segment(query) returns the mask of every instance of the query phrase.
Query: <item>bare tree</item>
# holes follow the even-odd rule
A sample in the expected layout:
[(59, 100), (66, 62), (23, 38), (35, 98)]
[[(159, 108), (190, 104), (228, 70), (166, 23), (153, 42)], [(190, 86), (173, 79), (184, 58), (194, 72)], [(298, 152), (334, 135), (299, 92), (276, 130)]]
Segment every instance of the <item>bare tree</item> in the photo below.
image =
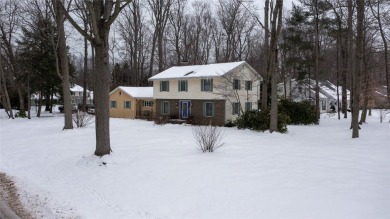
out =
[(270, 40), (270, 49), (269, 60), (270, 64), (271, 82), (271, 105), (270, 128), (270, 132), (278, 131), (278, 125), (277, 127), (278, 119), (278, 111), (277, 88), (278, 73), (277, 62), (277, 55), (278, 57), (277, 43), (281, 30), (282, 22), (282, 18), (283, 0), (277, 0), (275, 7), (273, 11), (271, 26)]
[(353, 88), (352, 86), (353, 94), (352, 121), (352, 138), (359, 138), (359, 126), (358, 119), (359, 115), (360, 89), (360, 84), (361, 76), (363, 69), (363, 55), (364, 33), (364, 16), (365, 18), (364, 9), (364, 0), (357, 0), (357, 26), (356, 49), (356, 70), (352, 76), (353, 82)]
[[(84, 37), (88, 39), (95, 49), (95, 72), (94, 70), (95, 78), (94, 92), (96, 123), (96, 146), (95, 155), (102, 156), (111, 153), (109, 126), (109, 78), (110, 74), (109, 69), (109, 34), (111, 26), (116, 19), (122, 9), (128, 5), (132, 0), (121, 1), (105, 0), (96, 0), (94, 1), (85, 1), (86, 7), (91, 18), (89, 22), (90, 22), (92, 34), (91, 34), (84, 30), (79, 25), (66, 10), (63, 10), (65, 15), (76, 30)], [(60, 5), (64, 8), (63, 4)]]
[[(10, 100), (8, 93), (7, 82), (4, 72), (2, 62), (2, 57), (0, 52), (0, 103), (3, 105), (8, 116), (10, 118), (14, 119), (13, 113), (11, 105)], [(0, 49), (2, 44), (0, 39)]]
[[(383, 25), (382, 17), (390, 12), (389, 7), (388, 1), (383, 1), (379, 0), (378, 1), (370, 0), (369, 3), (370, 3), (370, 7), (372, 14), (377, 21), (378, 26), (381, 38), (383, 42), (384, 52), (385, 73), (386, 75), (387, 95), (389, 106), (390, 104), (390, 65), (388, 55), (389, 57), (388, 43)], [(382, 7), (381, 6), (381, 2), (383, 5), (387, 2), (388, 6)], [(387, 9), (387, 12), (385, 11), (381, 13), (381, 9), (382, 8), (382, 10)]]
[[(58, 36), (58, 43), (55, 43), (52, 36), (52, 42), (54, 49), (56, 57), (56, 65), (57, 75), (61, 78), (62, 82), (63, 89), (64, 113), (64, 129), (73, 129), (72, 116), (70, 84), (68, 53), (65, 36), (64, 19), (64, 14), (63, 9), (60, 5), (58, 0), (52, 0), (52, 3), (55, 14), (55, 18), (57, 26)], [(54, 45), (58, 44), (58, 48)], [(60, 52), (58, 55), (56, 51)], [(59, 64), (59, 59), (60, 61), (60, 67)]]
[[(0, 33), (1, 37), (0, 42), (0, 58), (6, 62), (2, 63), (1, 76), (0, 80), (2, 81), (0, 88), (2, 94), (0, 100), (5, 108), (10, 118), (14, 118), (13, 112), (9, 98), (8, 86), (12, 87), (16, 87), (17, 91), (18, 91), (20, 111), (19, 114), (25, 114), (24, 99), (24, 92), (23, 85), (14, 79), (14, 78), (18, 76), (19, 70), (16, 59), (15, 54), (15, 50), (16, 46), (13, 44), (19, 27), (20, 10), (20, 6), (18, 2), (9, 0), (3, 1), (0, 5)], [(10, 79), (9, 84), (7, 83), (7, 79)], [(7, 71), (4, 69), (7, 65)], [(6, 75), (8, 72), (8, 76)]]
[(151, 57), (149, 73), (149, 77), (151, 77), (153, 72), (154, 56), (155, 49), (157, 42), (158, 62), (158, 72), (162, 72), (164, 68), (164, 49), (163, 51), (164, 43), (164, 35), (166, 26), (168, 21), (170, 8), (172, 4), (172, 0), (147, 0), (152, 14), (152, 20), (154, 28), (154, 32), (152, 44)]

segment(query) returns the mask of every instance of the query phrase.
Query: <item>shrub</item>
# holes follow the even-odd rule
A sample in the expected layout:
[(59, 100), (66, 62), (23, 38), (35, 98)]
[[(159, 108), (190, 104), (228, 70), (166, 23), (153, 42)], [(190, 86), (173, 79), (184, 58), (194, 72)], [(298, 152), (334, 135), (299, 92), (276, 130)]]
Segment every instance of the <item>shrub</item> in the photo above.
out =
[[(263, 132), (269, 129), (270, 121), (270, 111), (268, 110), (260, 111), (252, 110), (246, 112), (237, 118), (236, 123), (238, 129), (249, 129), (257, 131), (263, 131)], [(287, 125), (289, 122), (289, 118), (286, 114), (280, 113), (278, 115), (278, 131), (282, 133), (288, 132), (287, 131)]]
[(216, 149), (222, 146), (223, 144), (222, 140), (223, 134), (220, 127), (211, 125), (205, 126), (204, 126), (197, 125), (192, 127), (192, 132), (199, 149), (203, 152), (212, 152)]
[(226, 124), (223, 126), (228, 127), (235, 127), (236, 125), (233, 121), (229, 120), (228, 120)]
[(84, 127), (94, 122), (94, 116), (85, 112), (79, 111), (75, 112), (77, 113), (72, 114), (72, 117), (73, 121), (77, 127)]
[(16, 113), (15, 116), (17, 118), (26, 118), (27, 116), (26, 111), (20, 111)]
[(318, 124), (319, 120), (318, 119), (315, 110), (315, 106), (311, 105), (309, 101), (295, 102), (290, 100), (284, 99), (282, 99), (279, 103), (279, 113), (283, 113), (289, 116), (290, 120), (291, 121), (287, 124), (301, 125)]
[(154, 119), (154, 123), (158, 125), (163, 125), (167, 124), (168, 120), (168, 117), (157, 117)]

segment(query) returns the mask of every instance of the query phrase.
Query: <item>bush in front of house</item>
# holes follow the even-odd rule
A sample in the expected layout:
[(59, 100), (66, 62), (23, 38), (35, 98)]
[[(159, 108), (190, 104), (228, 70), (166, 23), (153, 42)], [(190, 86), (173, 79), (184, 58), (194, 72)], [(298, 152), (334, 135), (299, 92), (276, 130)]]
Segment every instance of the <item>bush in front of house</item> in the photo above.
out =
[[(255, 110), (251, 110), (246, 112), (238, 117), (235, 122), (237, 126), (238, 129), (249, 129), (257, 131), (261, 131), (263, 132), (269, 129), (270, 121), (270, 112), (269, 110), (259, 111)], [(288, 115), (279, 112), (278, 117), (278, 131), (281, 133), (285, 133), (288, 131), (287, 126), (288, 122), (289, 124), (289, 119)]]
[(319, 122), (315, 110), (315, 106), (311, 105), (309, 101), (296, 102), (286, 99), (282, 99), (279, 103), (279, 113), (283, 113), (289, 116), (290, 120), (290, 124), (299, 125), (303, 125), (318, 124)]
[(208, 152), (212, 152), (223, 145), (224, 143), (222, 142), (223, 134), (222, 130), (220, 127), (209, 124), (208, 126), (196, 125), (192, 126), (192, 132), (198, 147), (203, 153)]

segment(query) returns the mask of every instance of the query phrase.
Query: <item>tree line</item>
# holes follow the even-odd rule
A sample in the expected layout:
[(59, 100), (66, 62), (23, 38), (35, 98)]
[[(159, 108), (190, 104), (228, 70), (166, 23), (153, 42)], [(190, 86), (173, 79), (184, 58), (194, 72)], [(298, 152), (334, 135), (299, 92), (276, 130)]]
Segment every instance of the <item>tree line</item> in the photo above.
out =
[[(277, 84), (283, 82), (286, 77), (301, 79), (309, 78), (314, 80), (316, 113), (319, 118), (319, 80), (328, 80), (340, 87), (341, 109), (337, 116), (347, 118), (347, 90), (351, 91), (352, 116), (351, 121), (352, 137), (359, 137), (359, 124), (364, 124), (368, 109), (374, 107), (373, 94), (377, 86), (387, 86), (387, 93), (390, 94), (388, 47), (390, 24), (390, 2), (385, 0), (300, 0), (287, 11), (283, 0), (265, 0), (260, 3), (240, 0), (218, 0), (214, 1), (196, 0), (127, 0), (123, 1), (105, 0), (44, 0), (23, 0), (19, 1), (5, 0), (0, 3), (1, 57), (0, 61), (1, 103), (10, 118), (14, 118), (12, 108), (19, 108), (19, 114), (30, 118), (31, 94), (38, 93), (37, 102), (41, 107), (44, 101), (47, 110), (51, 110), (51, 104), (54, 95), (60, 93), (64, 104), (64, 129), (72, 129), (69, 83), (76, 83), (94, 91), (96, 111), (96, 156), (110, 153), (108, 93), (117, 86), (149, 86), (148, 78), (172, 66), (185, 64), (196, 65), (246, 60), (263, 78), (261, 102), (261, 109), (271, 108), (270, 132), (277, 131)], [(77, 54), (68, 47), (74, 43), (69, 38), (69, 34), (81, 36), (83, 47)], [(85, 111), (86, 96), (84, 92), (83, 107)], [(357, 109), (363, 109), (360, 119)], [(387, 94), (387, 105), (390, 99)]]

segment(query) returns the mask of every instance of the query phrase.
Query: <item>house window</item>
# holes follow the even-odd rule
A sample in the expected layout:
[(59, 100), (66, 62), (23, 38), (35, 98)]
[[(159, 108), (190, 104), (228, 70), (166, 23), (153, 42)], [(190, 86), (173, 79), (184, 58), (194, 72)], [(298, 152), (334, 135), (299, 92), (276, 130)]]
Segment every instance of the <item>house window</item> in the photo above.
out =
[(115, 101), (110, 101), (110, 107), (113, 108), (117, 108), (117, 102)]
[(233, 89), (236, 90), (240, 90), (240, 80), (236, 79), (234, 79), (233, 82)]
[(143, 104), (143, 106), (151, 107), (153, 102), (154, 101), (144, 101)]
[(168, 101), (162, 101), (161, 104), (161, 114), (166, 115), (168, 115), (170, 112), (170, 102)]
[(213, 79), (201, 79), (201, 91), (207, 91), (212, 92), (213, 90)]
[(245, 105), (245, 111), (249, 111), (252, 110), (252, 102), (246, 102)]
[(169, 90), (169, 81), (160, 81), (160, 91), (164, 91), (168, 92)]
[(130, 109), (131, 107), (131, 101), (124, 101), (124, 108), (126, 109)]
[(252, 88), (252, 81), (245, 81), (245, 90), (250, 90), (251, 92)]
[(214, 117), (214, 103), (212, 102), (204, 102), (203, 105), (203, 116), (206, 117)]
[(322, 110), (326, 110), (326, 101), (325, 100), (321, 100)]
[(178, 83), (178, 91), (180, 92), (184, 92), (188, 91), (188, 84), (187, 80), (179, 80)]
[(240, 115), (240, 103), (238, 102), (233, 102), (232, 105), (232, 114), (235, 115)]

